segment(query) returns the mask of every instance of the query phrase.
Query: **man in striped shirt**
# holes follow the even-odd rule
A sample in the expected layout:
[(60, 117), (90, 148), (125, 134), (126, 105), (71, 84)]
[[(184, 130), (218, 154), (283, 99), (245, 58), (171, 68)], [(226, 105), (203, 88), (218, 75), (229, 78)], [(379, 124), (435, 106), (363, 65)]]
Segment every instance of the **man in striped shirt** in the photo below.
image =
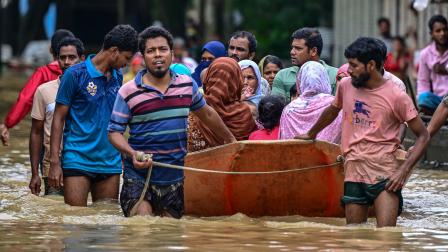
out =
[[(153, 160), (164, 163), (178, 165), (183, 165), (187, 149), (187, 121), (190, 110), (194, 113), (215, 132), (219, 133), (226, 142), (232, 142), (236, 141), (219, 116), (212, 108), (207, 105), (195, 82), (189, 76), (177, 74), (169, 70), (172, 60), (173, 37), (166, 29), (158, 27), (148, 27), (139, 36), (139, 48), (144, 58), (146, 69), (140, 71), (135, 78), (121, 87), (116, 98), (108, 129), (110, 142), (123, 154), (124, 174), (124, 181), (120, 198), (120, 202), (125, 216), (138, 215), (154, 215), (181, 218), (184, 212), (183, 189), (183, 171), (163, 168), (155, 166), (152, 170), (149, 189), (145, 194), (143, 202), (136, 205), (142, 193), (148, 169), (152, 164), (152, 160), (146, 161), (138, 161), (136, 157), (137, 151), (153, 154)], [(130, 128), (128, 141), (124, 138), (123, 134), (128, 126)]]

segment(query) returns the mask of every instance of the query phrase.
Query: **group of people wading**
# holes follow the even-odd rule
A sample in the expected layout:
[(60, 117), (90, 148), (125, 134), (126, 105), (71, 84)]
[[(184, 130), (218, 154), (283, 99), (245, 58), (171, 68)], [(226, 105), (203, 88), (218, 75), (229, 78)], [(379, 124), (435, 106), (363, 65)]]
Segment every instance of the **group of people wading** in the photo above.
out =
[[(56, 61), (37, 69), (23, 89), (1, 128), (3, 145), (9, 144), (9, 129), (18, 123), (31, 109), (32, 125), (30, 140), (30, 154), (32, 175), (29, 186), (33, 194), (40, 195), (41, 185), (40, 167), (44, 183), (44, 194), (63, 194), (65, 203), (74, 206), (87, 206), (89, 191), (93, 202), (119, 199), (124, 215), (154, 215), (181, 218), (184, 213), (183, 171), (153, 166), (153, 161), (182, 166), (186, 153), (242, 140), (303, 139), (317, 139), (340, 144), (345, 158), (345, 172), (344, 193), (341, 202), (345, 208), (347, 224), (363, 223), (367, 221), (369, 207), (374, 205), (378, 226), (394, 226), (403, 207), (402, 189), (413, 168), (427, 147), (430, 137), (402, 81), (384, 69), (387, 52), (386, 44), (379, 39), (368, 37), (358, 38), (346, 48), (344, 54), (348, 63), (338, 68), (327, 65), (320, 57), (323, 45), (322, 37), (317, 29), (301, 28), (291, 34), (291, 67), (283, 69), (282, 61), (269, 54), (257, 64), (253, 61), (256, 52), (257, 42), (254, 35), (246, 31), (235, 32), (230, 38), (227, 49), (220, 41), (211, 41), (203, 46), (201, 62), (193, 69), (174, 53), (176, 44), (171, 34), (165, 28), (153, 26), (147, 28), (139, 34), (129, 25), (118, 25), (105, 35), (101, 50), (95, 55), (85, 57), (83, 43), (69, 31), (60, 29), (52, 37), (50, 50)], [(433, 66), (425, 63), (421, 67), (428, 78), (437, 77), (432, 90), (438, 91), (439, 80), (447, 79), (448, 55), (448, 26), (445, 17), (435, 16), (428, 22), (433, 40), (423, 59), (433, 58), (437, 69), (433, 74)], [(395, 156), (406, 127), (416, 135), (416, 140), (405, 161), (400, 163)], [(432, 136), (439, 129), (448, 116), (448, 99), (436, 93), (440, 104), (429, 127)], [(123, 76), (120, 70), (132, 61), (145, 66), (123, 84)], [(142, 194), (149, 169), (151, 171), (148, 189)], [(137, 156), (139, 152), (152, 154), (152, 158), (142, 159)], [(421, 98), (434, 100), (432, 95), (421, 93)], [(123, 183), (119, 197), (120, 176), (123, 172)]]

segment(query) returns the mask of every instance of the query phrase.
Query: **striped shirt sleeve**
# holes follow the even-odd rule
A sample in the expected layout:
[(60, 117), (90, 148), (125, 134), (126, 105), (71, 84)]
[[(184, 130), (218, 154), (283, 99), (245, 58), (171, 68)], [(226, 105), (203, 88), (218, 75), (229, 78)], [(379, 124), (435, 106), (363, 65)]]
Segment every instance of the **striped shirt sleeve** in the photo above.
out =
[(191, 111), (196, 111), (202, 108), (206, 103), (204, 98), (202, 94), (199, 90), (197, 83), (193, 80), (192, 81), (192, 102), (190, 108)]
[(128, 124), (130, 117), (130, 110), (128, 105), (120, 93), (118, 93), (116, 98), (111, 116), (108, 127), (108, 131), (111, 132), (117, 132), (124, 133)]

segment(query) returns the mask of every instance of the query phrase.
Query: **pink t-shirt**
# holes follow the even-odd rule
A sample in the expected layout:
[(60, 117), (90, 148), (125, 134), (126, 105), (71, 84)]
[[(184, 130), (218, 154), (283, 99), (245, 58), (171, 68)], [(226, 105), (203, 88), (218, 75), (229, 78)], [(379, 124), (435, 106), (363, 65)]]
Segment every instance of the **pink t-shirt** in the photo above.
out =
[(344, 78), (338, 86), (336, 96), (332, 106), (342, 109), (343, 115), (341, 144), (345, 159), (345, 181), (373, 184), (377, 183), (389, 177), (398, 169), (399, 165), (394, 155), (393, 155), (401, 142), (398, 138), (400, 125), (404, 122), (408, 122), (418, 116), (417, 111), (410, 98), (407, 94), (398, 88), (392, 81), (388, 80), (381, 86), (372, 90), (364, 88), (354, 88), (351, 82), (351, 78)]
[(279, 126), (277, 126), (271, 131), (269, 131), (265, 129), (258, 130), (251, 133), (248, 139), (251, 140), (278, 140), (279, 138)]

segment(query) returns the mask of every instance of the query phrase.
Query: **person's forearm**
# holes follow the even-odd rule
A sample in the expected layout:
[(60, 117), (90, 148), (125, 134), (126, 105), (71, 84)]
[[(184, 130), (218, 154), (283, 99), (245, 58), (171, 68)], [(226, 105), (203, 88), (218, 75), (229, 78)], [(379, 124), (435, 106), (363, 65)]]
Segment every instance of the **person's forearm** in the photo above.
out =
[(63, 127), (65, 120), (65, 118), (61, 115), (59, 115), (55, 113), (54, 116), (51, 129), (50, 146), (50, 162), (55, 164), (59, 164), (60, 162), (60, 151), (62, 139)]
[(442, 102), (437, 108), (427, 128), (427, 129), (429, 133), (430, 137), (433, 137), (445, 123), (448, 117), (448, 109), (446, 105)]
[(429, 143), (430, 137), (428, 132), (427, 131), (423, 131), (422, 133), (418, 135), (416, 141), (414, 145), (414, 149), (413, 150), (402, 165), (402, 169), (406, 169), (405, 170), (408, 174), (415, 165), (423, 154), (427, 147)]
[(207, 123), (212, 131), (216, 131), (218, 135), (222, 136), (225, 142), (225, 143), (229, 143), (237, 141), (231, 132), (219, 116), (216, 111), (212, 110), (209, 112), (210, 116), (208, 117), (209, 121)]
[(108, 136), (109, 138), (110, 143), (121, 153), (130, 157), (135, 153), (135, 150), (129, 145), (127, 141), (124, 137), (122, 133), (118, 132), (109, 132)]
[(309, 131), (308, 133), (312, 138), (316, 137), (318, 133), (330, 124), (335, 120), (339, 113), (340, 109), (332, 105), (329, 105), (323, 112), (316, 123), (313, 126)]
[(198, 116), (201, 121), (210, 128), (210, 130), (214, 132), (223, 139), (224, 143), (226, 143), (235, 142), (236, 140), (232, 133), (231, 132), (222, 120), (218, 113), (212, 108), (210, 106), (206, 105), (203, 108), (195, 112), (196, 116)]
[(39, 175), (39, 168), (40, 158), (42, 150), (43, 136), (42, 131), (40, 132), (36, 129), (32, 127), (30, 135), (29, 149), (31, 166), (32, 175), (34, 176)]

